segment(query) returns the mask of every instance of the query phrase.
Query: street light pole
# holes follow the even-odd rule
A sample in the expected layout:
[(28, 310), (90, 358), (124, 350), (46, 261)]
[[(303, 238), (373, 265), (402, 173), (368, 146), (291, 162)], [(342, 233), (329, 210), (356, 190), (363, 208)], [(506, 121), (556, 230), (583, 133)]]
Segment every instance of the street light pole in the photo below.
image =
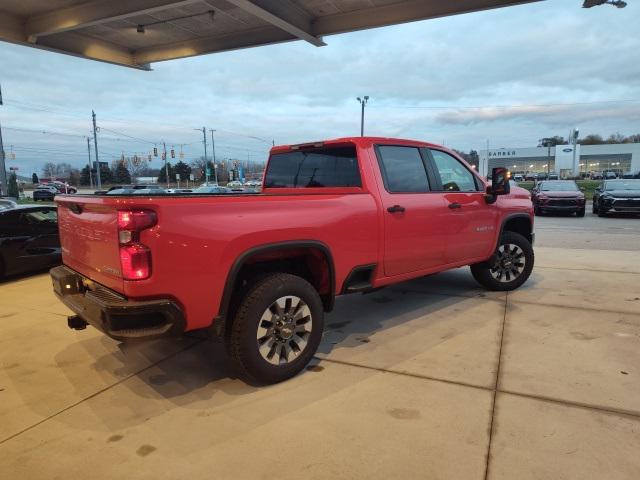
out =
[(369, 96), (365, 96), (362, 98), (357, 96), (357, 100), (360, 102), (361, 106), (361, 137), (364, 136), (364, 119), (365, 107), (369, 99)]

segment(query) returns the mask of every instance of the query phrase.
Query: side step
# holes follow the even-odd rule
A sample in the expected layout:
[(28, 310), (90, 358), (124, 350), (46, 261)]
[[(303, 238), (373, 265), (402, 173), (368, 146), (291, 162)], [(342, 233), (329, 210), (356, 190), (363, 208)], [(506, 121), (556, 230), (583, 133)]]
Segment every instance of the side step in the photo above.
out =
[(344, 290), (348, 293), (354, 293), (365, 292), (370, 290), (373, 288), (371, 284), (371, 283), (363, 281), (362, 282), (358, 282), (352, 283)]

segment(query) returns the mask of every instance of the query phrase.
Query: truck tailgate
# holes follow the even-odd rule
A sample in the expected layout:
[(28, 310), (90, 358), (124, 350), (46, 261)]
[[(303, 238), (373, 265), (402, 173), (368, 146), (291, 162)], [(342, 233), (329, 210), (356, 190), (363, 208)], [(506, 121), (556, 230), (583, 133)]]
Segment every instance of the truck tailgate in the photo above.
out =
[(120, 264), (117, 219), (117, 212), (115, 206), (103, 203), (100, 198), (59, 196), (55, 198), (58, 205), (58, 219), (63, 263), (90, 279), (121, 293), (123, 292), (123, 283)]

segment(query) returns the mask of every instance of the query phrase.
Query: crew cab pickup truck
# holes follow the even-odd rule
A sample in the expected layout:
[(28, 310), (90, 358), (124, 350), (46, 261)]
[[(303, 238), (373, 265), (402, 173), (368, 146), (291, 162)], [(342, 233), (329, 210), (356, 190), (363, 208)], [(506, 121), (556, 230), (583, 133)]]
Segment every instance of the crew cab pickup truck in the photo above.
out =
[(454, 152), (431, 143), (387, 138), (359, 137), (271, 148), (260, 194), (112, 195), (56, 195), (63, 265), (50, 271), (56, 295), (77, 314), (68, 318), (69, 327), (82, 330), (89, 323), (114, 339), (125, 341), (180, 334), (197, 329), (209, 329), (224, 339), (231, 357), (241, 374), (255, 382), (270, 383), (285, 380), (303, 369), (317, 349), (322, 336), (324, 312), (332, 311), (335, 296), (369, 291), (409, 279), (467, 265), (478, 282), (491, 290), (513, 290), (525, 282), (533, 269), (533, 209), (528, 195), (510, 194), (508, 170), (501, 168), (493, 169), (491, 186)]

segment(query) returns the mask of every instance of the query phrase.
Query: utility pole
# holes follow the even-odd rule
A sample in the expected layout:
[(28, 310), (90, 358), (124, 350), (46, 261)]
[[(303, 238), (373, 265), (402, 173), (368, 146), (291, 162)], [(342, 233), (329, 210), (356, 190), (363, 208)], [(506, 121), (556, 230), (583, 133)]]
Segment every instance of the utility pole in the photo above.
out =
[[(6, 172), (5, 157), (5, 153), (3, 145), (1, 125), (0, 123), (0, 195), (8, 195), (8, 188)], [(3, 105), (1, 87), (0, 88), (0, 105)]]
[(90, 139), (91, 138), (87, 137), (88, 156), (89, 162), (89, 166), (90, 186), (92, 190), (94, 188), (93, 183), (92, 173), (91, 160), (91, 156)]
[(205, 178), (205, 184), (208, 185), (209, 175), (208, 171), (207, 156), (207, 147), (206, 132), (206, 128), (202, 126), (202, 129), (193, 129), (198, 131), (202, 131), (203, 135), (204, 151), (204, 158)]
[(218, 185), (218, 181), (217, 168), (215, 151), (214, 132), (217, 130), (213, 129), (210, 129), (211, 135), (212, 151), (212, 155), (214, 172), (215, 184)]
[(168, 162), (166, 151), (166, 144), (167, 143), (163, 142), (163, 155), (165, 163), (165, 172), (166, 176), (167, 188), (170, 188), (170, 185)]
[(92, 109), (93, 131), (94, 140), (95, 154), (96, 161), (97, 179), (97, 187), (100, 191), (102, 187), (101, 182), (101, 171), (98, 153), (97, 138), (96, 115)]
[(364, 136), (364, 119), (365, 107), (369, 99), (369, 96), (364, 96), (363, 98), (357, 97), (357, 100), (360, 102), (361, 106), (361, 137)]

